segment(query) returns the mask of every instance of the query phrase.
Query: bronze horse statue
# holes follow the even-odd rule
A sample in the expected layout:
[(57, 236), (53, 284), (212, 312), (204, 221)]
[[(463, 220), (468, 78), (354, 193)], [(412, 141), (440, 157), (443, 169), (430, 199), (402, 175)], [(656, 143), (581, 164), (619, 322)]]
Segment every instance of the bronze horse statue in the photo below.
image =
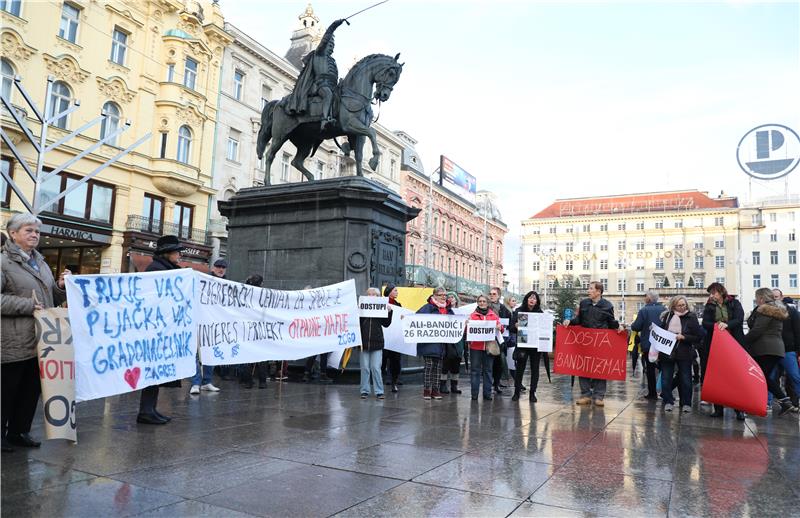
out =
[(374, 117), (371, 107), (373, 99), (378, 102), (387, 101), (402, 72), (403, 64), (398, 62), (399, 54), (393, 57), (381, 54), (373, 54), (363, 58), (352, 67), (344, 79), (339, 82), (335, 91), (332, 112), (336, 114), (336, 122), (321, 130), (321, 104), (319, 98), (312, 98), (307, 115), (289, 115), (283, 108), (288, 97), (267, 103), (262, 111), (256, 149), (258, 158), (262, 158), (267, 147), (265, 183), (269, 186), (271, 165), (276, 155), (286, 141), (291, 141), (297, 149), (297, 154), (290, 163), (310, 181), (314, 181), (314, 176), (304, 165), (304, 159), (313, 155), (324, 140), (346, 135), (349, 142), (340, 147), (348, 157), (350, 149), (354, 152), (357, 174), (363, 176), (362, 162), (364, 138), (368, 137), (372, 145), (372, 156), (368, 164), (373, 171), (377, 170), (380, 153), (375, 130), (370, 127)]

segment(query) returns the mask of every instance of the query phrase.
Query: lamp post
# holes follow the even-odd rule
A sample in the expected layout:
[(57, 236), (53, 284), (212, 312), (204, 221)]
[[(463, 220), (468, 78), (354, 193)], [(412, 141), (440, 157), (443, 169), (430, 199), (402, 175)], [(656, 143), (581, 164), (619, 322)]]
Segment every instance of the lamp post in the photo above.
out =
[(473, 216), (483, 216), (484, 223), (483, 236), (482, 261), (482, 276), (483, 284), (488, 285), (487, 255), (488, 253), (488, 214), (489, 210), (494, 210), (491, 201), (487, 193), (483, 192), (477, 194), (481, 203), (477, 205), (476, 211), (473, 214)]
[[(433, 171), (429, 177), (429, 196), (428, 211), (427, 234), (427, 248), (425, 256), (425, 267), (430, 268), (431, 266), (430, 261), (432, 252), (433, 216), (433, 176), (441, 169), (438, 168)], [(434, 269), (435, 265), (433, 265)]]

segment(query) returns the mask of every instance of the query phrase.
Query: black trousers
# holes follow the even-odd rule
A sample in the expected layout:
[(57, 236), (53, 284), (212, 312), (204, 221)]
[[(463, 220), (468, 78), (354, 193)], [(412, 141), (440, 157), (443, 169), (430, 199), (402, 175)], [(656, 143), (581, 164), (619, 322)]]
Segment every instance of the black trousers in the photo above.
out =
[(540, 366), (540, 353), (536, 350), (528, 350), (524, 349), (519, 349), (519, 353), (520, 360), (516, 361), (515, 378), (515, 394), (519, 395), (521, 391), (523, 375), (528, 361), (530, 361), (531, 369), (531, 379), (529, 388), (530, 394), (534, 394), (538, 386)]
[(657, 396), (657, 391), (656, 387), (657, 383), (657, 372), (656, 363), (652, 363), (648, 360), (645, 360), (645, 365), (644, 370), (647, 380), (648, 396)]
[(757, 356), (753, 358), (761, 368), (766, 378), (768, 389), (776, 399), (784, 399), (786, 396), (781, 387), (778, 379), (773, 379), (770, 375), (777, 364), (781, 361), (781, 357), (768, 355), (763, 356)]
[(385, 349), (383, 350), (381, 371), (385, 372), (388, 365), (388, 371), (390, 375), (391, 384), (397, 384), (401, 371), (401, 353)]
[(267, 362), (257, 362), (243, 365), (240, 374), (240, 381), (244, 383), (251, 383), (253, 380), (253, 374), (255, 373), (259, 382), (266, 382), (268, 367)]
[(159, 385), (154, 385), (142, 389), (140, 399), (140, 406), (139, 413), (143, 415), (153, 415), (157, 405), (159, 390)]
[(699, 355), (700, 359), (700, 367), (701, 371), (700, 373), (701, 385), (704, 380), (706, 373), (709, 355), (709, 350), (707, 344), (699, 344), (697, 347), (697, 351)]
[(457, 356), (447, 356), (443, 359), (441, 373), (444, 374), (459, 374), (460, 368), (461, 359)]
[(500, 380), (503, 370), (503, 363), (505, 360), (502, 350), (500, 355), (493, 357), (492, 372), (493, 385), (495, 388), (499, 388)]
[(3, 436), (29, 433), (41, 392), (41, 383), (39, 373), (39, 366), (37, 357), (26, 360), (2, 364), (2, 404), (1, 415)]

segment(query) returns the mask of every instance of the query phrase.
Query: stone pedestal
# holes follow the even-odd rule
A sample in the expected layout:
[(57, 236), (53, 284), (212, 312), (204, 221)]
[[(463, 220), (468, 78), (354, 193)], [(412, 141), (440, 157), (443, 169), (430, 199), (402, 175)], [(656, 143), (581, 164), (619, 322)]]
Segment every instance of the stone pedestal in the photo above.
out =
[(361, 177), (344, 177), (317, 181), (242, 189), (230, 200), (218, 202), (220, 213), (228, 218), (228, 279), (242, 281), (250, 274), (262, 274), (265, 287), (290, 290), (327, 285), (354, 278), (360, 295), (370, 286), (380, 287), (388, 283), (403, 285), (406, 223), (417, 216), (419, 210), (406, 205), (399, 195), (375, 182)]

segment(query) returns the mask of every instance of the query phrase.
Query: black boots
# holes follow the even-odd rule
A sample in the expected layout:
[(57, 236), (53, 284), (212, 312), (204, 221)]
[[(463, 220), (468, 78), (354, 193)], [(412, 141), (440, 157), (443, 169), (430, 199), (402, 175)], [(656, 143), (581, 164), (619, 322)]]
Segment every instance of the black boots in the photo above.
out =
[(779, 416), (783, 416), (791, 410), (793, 406), (789, 397), (786, 397), (778, 401), (780, 405), (780, 410), (778, 414)]
[(440, 380), (439, 387), (439, 392), (442, 394), (449, 394), (450, 392), (448, 385), (447, 380)]
[(458, 389), (458, 381), (456, 380), (450, 380), (450, 392), (454, 394), (460, 394), (463, 392), (462, 391)]

